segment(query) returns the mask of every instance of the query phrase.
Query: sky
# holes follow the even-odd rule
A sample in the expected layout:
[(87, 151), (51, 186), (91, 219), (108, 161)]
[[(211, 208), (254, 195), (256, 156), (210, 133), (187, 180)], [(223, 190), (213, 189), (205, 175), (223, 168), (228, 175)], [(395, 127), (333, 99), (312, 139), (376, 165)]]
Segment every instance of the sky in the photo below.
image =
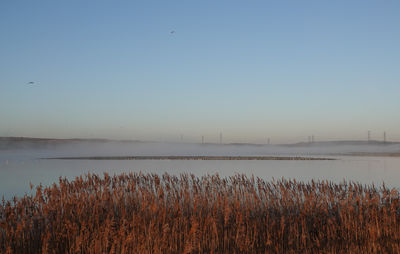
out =
[(382, 139), (385, 130), (389, 140), (400, 141), (400, 1), (389, 0), (381, 1), (362, 0), (358, 1), (238, 1), (234, 0), (204, 1), (125, 1), (79, 0), (57, 1), (50, 0), (26, 1), (0, 1), (0, 136), (27, 136), (31, 137), (136, 139), (158, 141), (173, 141), (200, 142), (203, 135), (206, 142), (218, 142), (222, 132), (224, 142), (265, 143), (268, 137), (274, 143), (286, 143), (306, 141), (309, 135), (314, 135), (316, 140), (365, 140), (369, 129), (373, 139)]

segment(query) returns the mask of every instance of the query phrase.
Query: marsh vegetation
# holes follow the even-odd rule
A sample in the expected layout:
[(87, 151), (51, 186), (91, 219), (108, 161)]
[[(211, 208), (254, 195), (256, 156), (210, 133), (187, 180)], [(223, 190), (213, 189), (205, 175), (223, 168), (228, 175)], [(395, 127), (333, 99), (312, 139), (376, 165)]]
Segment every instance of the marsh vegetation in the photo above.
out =
[(217, 175), (207, 175), (200, 177), (186, 174), (170, 175), (132, 173), (111, 176), (90, 174), (76, 178), (72, 181), (62, 178), (51, 187), (36, 186), (34, 194), (3, 202), (0, 206), (0, 253), (7, 253), (400, 253), (400, 199), (398, 191), (384, 186), (363, 185), (352, 182), (333, 183), (324, 181), (299, 182), (285, 179), (270, 181), (244, 175), (221, 177)]

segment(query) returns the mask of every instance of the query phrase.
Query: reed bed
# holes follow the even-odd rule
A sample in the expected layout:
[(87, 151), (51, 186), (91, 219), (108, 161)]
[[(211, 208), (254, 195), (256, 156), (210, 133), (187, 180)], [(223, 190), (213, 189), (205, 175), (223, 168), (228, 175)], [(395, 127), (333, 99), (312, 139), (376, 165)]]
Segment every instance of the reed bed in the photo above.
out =
[(217, 175), (196, 176), (184, 174), (180, 176), (133, 173), (111, 176), (105, 174), (101, 176), (90, 174), (79, 177), (72, 181), (60, 177), (59, 183), (47, 188), (39, 186), (34, 189), (35, 194), (3, 202), (0, 206), (0, 253), (7, 253), (400, 253), (400, 215), (399, 194), (397, 190), (384, 187), (366, 186), (351, 182), (336, 184), (325, 181), (313, 181), (306, 183), (285, 179), (269, 181), (243, 175), (222, 178)]

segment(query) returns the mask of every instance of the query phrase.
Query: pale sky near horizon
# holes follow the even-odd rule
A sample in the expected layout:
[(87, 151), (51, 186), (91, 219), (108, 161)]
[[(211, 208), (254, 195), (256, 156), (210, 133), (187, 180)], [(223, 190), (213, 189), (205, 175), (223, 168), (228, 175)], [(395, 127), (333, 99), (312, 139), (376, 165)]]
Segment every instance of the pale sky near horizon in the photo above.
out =
[(185, 142), (198, 142), (204, 135), (206, 142), (217, 142), (221, 131), (225, 142), (245, 142), (264, 143), (268, 137), (275, 143), (306, 141), (311, 134), (318, 140), (352, 139), (357, 140), (366, 139), (369, 129), (373, 139), (381, 139), (385, 130), (389, 140), (400, 141), (400, 1), (235, 1), (101, 1), (97, 0), (41, 1), (0, 1), (0, 136), (19, 136), (65, 138), (104, 138), (179, 141), (182, 133)]

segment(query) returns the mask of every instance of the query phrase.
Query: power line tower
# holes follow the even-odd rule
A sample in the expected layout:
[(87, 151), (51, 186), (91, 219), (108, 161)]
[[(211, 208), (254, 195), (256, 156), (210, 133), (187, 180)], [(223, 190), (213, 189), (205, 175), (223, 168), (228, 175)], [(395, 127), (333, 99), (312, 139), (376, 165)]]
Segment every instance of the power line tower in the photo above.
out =
[(383, 141), (386, 145), (386, 131), (384, 131), (383, 136)]
[(220, 133), (219, 140), (220, 138), (219, 142), (220, 140), (220, 144), (222, 144), (223, 136), (221, 131)]
[(202, 136), (202, 144), (204, 144), (204, 136)]
[(267, 144), (270, 145), (270, 138), (267, 138)]
[(314, 143), (314, 135), (312, 135), (311, 138), (311, 142)]
[(371, 131), (368, 130), (368, 142), (372, 141), (371, 140)]

